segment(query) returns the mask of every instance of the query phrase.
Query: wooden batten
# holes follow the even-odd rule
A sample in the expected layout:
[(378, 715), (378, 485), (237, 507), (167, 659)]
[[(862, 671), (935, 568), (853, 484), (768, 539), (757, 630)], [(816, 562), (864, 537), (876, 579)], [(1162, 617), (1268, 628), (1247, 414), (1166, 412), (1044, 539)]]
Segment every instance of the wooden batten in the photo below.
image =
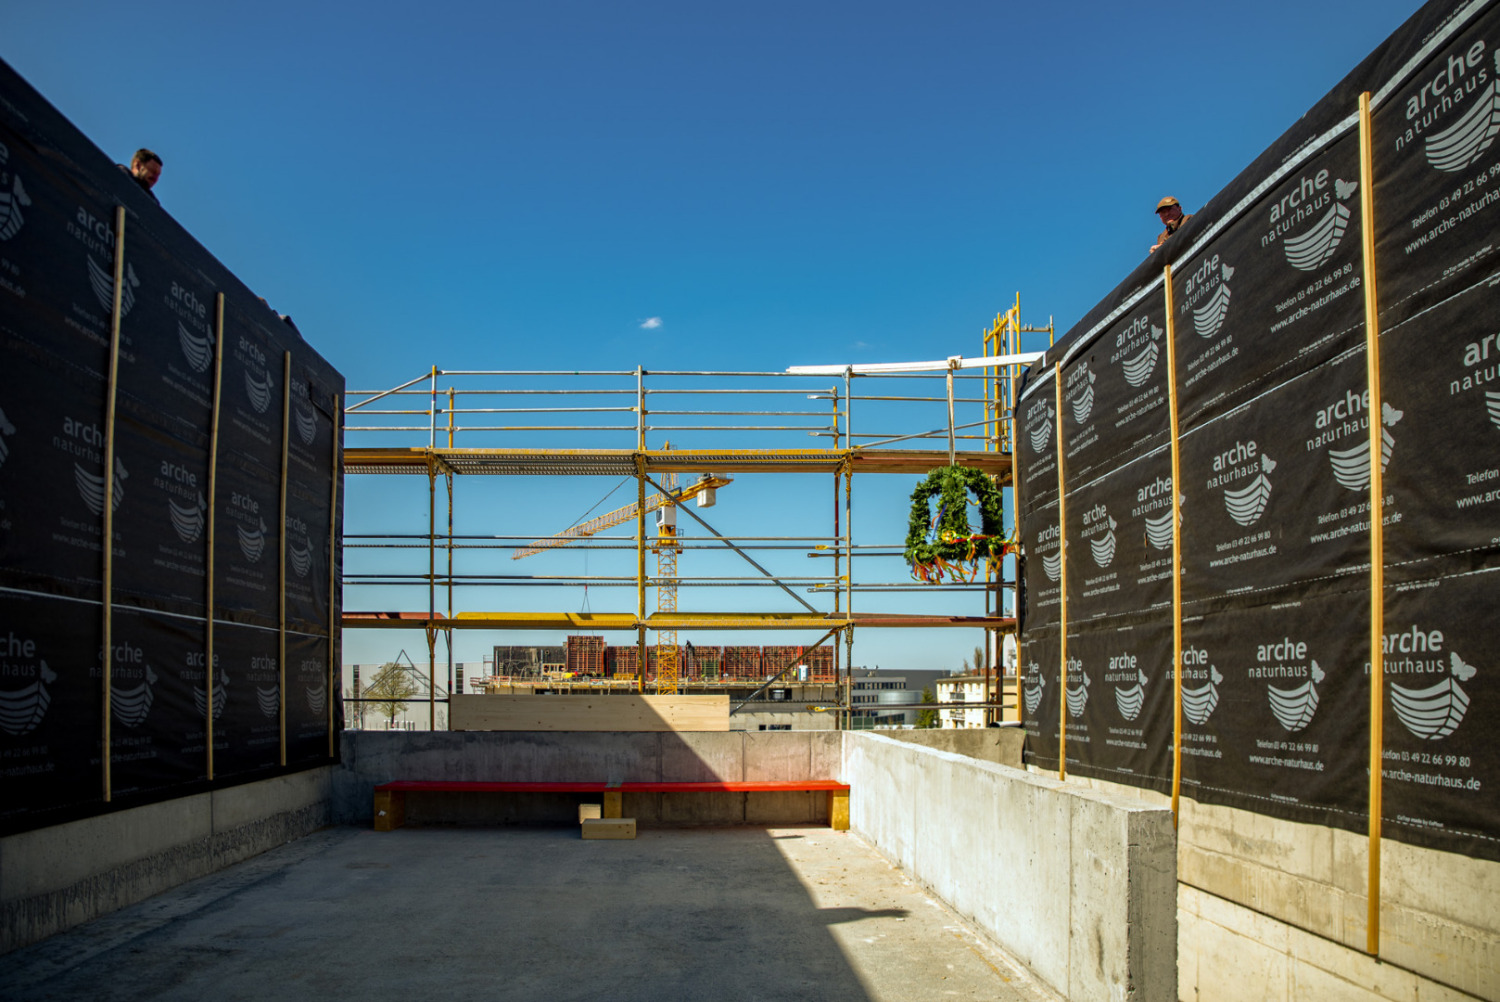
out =
[(586, 819), (581, 823), (582, 839), (623, 839), (628, 840), (636, 838), (636, 819), (605, 818), (607, 819)]
[(729, 731), (729, 700), (727, 694), (705, 695), (614, 695), (453, 695), (450, 705), (450, 729), (456, 731)]

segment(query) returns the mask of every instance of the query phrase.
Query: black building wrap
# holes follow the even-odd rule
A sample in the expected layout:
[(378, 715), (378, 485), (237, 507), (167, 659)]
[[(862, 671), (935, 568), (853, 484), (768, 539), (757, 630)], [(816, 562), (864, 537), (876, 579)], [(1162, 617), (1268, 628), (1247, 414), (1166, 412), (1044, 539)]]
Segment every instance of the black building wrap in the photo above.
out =
[[(1500, 556), (1500, 144), (1500, 3), (1441, 0), (1421, 9), (1082, 320), (1027, 373), (1016, 409), (1022, 688), (1028, 761), (1056, 769), (1064, 736), (1069, 771), (1163, 791), (1172, 787), (1174, 669), (1182, 671), (1182, 793), (1197, 800), (1363, 832), (1367, 829), (1371, 720), (1370, 422), (1381, 434), (1383, 553), (1383, 833), (1416, 844), (1500, 860), (1500, 759), (1492, 733), (1500, 714), (1500, 640), (1487, 623)], [(1377, 407), (1367, 381), (1363, 198), (1372, 198), (1381, 383)], [(1183, 664), (1172, 665), (1172, 450), (1168, 398), (1177, 399)], [(1371, 92), (1373, 191), (1361, 190), (1358, 95)], [(1168, 385), (1164, 336), (1169, 264), (1176, 381)]]
[[(342, 728), (336, 666), (342, 492), (335, 434), (344, 378), (11, 69), (0, 62), (0, 784), (0, 834), (332, 762), (329, 735)], [(103, 513), (107, 485), (105, 463), (117, 205), (126, 209), (118, 378), (115, 385), (110, 670), (110, 801), (104, 801)], [(209, 505), (216, 358), (222, 362), (215, 501)], [(206, 655), (210, 567), (215, 591), (212, 696)], [(219, 293), (225, 301), (222, 335), (214, 311)], [(213, 720), (213, 780), (209, 781), (209, 719)], [(281, 470), (286, 441), (285, 517)], [(210, 521), (217, 545), (208, 552)]]

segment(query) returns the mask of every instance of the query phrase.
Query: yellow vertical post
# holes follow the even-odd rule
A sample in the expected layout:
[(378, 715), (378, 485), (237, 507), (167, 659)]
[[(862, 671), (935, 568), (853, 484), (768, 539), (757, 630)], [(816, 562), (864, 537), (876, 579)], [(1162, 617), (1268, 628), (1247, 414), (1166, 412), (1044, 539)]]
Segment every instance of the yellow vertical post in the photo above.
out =
[(116, 208), (114, 273), (111, 311), (110, 354), (106, 390), (104, 452), (102, 459), (104, 491), (102, 514), (102, 627), (101, 668), (103, 707), (101, 764), (103, 801), (108, 802), (112, 799), (111, 727), (112, 707), (112, 607), (114, 481), (116, 408), (122, 316), (122, 302), (125, 267), (124, 257), (126, 212), (123, 205)]
[(333, 400), (332, 452), (328, 561), (329, 575), (328, 609), (329, 613), (327, 699), (328, 754), (331, 759), (335, 754), (335, 716), (333, 695), (338, 681), (335, 676), (338, 666), (336, 655), (336, 640), (338, 625), (337, 611), (341, 598), (335, 594), (337, 582), (336, 570), (337, 548), (337, 516), (339, 493), (341, 420), (342, 416), (342, 400), (336, 394)]
[(454, 473), (450, 468), (445, 474), (447, 497), (448, 532), (447, 545), (447, 564), (446, 587), (447, 593), (446, 620), (444, 634), (448, 665), (448, 687), (450, 699), (453, 694), (454, 678), (453, 648), (452, 644), (454, 608), (454, 581), (453, 574), (454, 552)]
[[(852, 707), (852, 648), (854, 640), (852, 625), (844, 629), (846, 671), (844, 682), (844, 691), (842, 695), (842, 701), (846, 707)], [(851, 710), (849, 728), (852, 729), (852, 712)], [(837, 639), (833, 641), (836, 648)]]
[(434, 634), (436, 613), (435, 604), (435, 570), (436, 462), (435, 456), (429, 453), (428, 469), (429, 479), (429, 613), (426, 630), (429, 656), (429, 731), (435, 731), (435, 638)]
[(1182, 705), (1183, 631), (1181, 584), (1180, 483), (1179, 417), (1176, 368), (1174, 304), (1171, 268), (1170, 263), (1164, 267), (1165, 325), (1169, 383), (1168, 390), (1172, 478), (1172, 500), (1171, 509), (1173, 540), (1173, 675), (1174, 679), (1173, 762), (1171, 805), (1175, 829), (1178, 822), (1182, 768), (1183, 715)]
[(637, 692), (645, 692), (645, 680), (648, 663), (646, 639), (646, 608), (645, 593), (646, 589), (645, 506), (645, 456), (643, 450), (636, 455), (637, 495), (636, 541), (637, 545), (637, 647), (638, 655), (637, 678)]
[(1060, 578), (1060, 605), (1059, 628), (1060, 662), (1059, 713), (1059, 779), (1066, 779), (1066, 767), (1067, 669), (1067, 596), (1068, 584), (1066, 551), (1068, 539), (1066, 528), (1065, 507), (1063, 420), (1063, 383), (1061, 359), (1054, 362), (1056, 406), (1055, 410), (1059, 496), (1058, 502)]
[(646, 586), (645, 529), (645, 483), (646, 417), (644, 377), (644, 368), (638, 365), (636, 372), (637, 447), (636, 468), (638, 483), (637, 518), (637, 693), (644, 693), (648, 659), (645, 622), (646, 618), (645, 590)]
[[(852, 558), (852, 466), (846, 458), (843, 462), (845, 479), (844, 548), (849, 557), (845, 565), (845, 605), (848, 618), (853, 621), (853, 572), (854, 566)], [(852, 632), (849, 642), (852, 646)]]
[[(1021, 350), (1020, 315), (1020, 294), (1017, 290), (1014, 307), (1008, 312), (1009, 322), (1009, 335), (1011, 347), (1007, 353), (1018, 354)], [(1016, 403), (1017, 383), (1020, 376), (1020, 366), (1012, 365), (1009, 372), (1008, 402), (1013, 410)], [(1008, 450), (1015, 453), (1015, 426), (1013, 418), (1006, 431)]]
[[(676, 527), (664, 521), (658, 528), (658, 537), (655, 544), (657, 555), (657, 576), (658, 614), (665, 613), (675, 614), (677, 610), (679, 544), (676, 539)], [(659, 695), (678, 694), (679, 668), (676, 628), (663, 628), (657, 630), (658, 667), (656, 677), (656, 690)], [(665, 485), (668, 497), (675, 495), (677, 485), (676, 473), (668, 473)], [(673, 507), (669, 501), (661, 510), (668, 513)], [(663, 448), (670, 448), (667, 442)]]
[(1383, 752), (1383, 433), (1374, 231), (1373, 155), (1369, 91), (1359, 98), (1361, 192), (1364, 296), (1366, 335), (1367, 373), (1370, 400), (1366, 410), (1370, 436), (1370, 526), (1371, 586), (1370, 600), (1371, 632), (1369, 787), (1369, 860), (1367, 914), (1367, 953), (1378, 956), (1380, 935), (1380, 883), (1381, 863)]
[[(454, 501), (454, 474), (451, 466), (444, 472), (447, 494), (447, 623), (444, 633), (446, 650), (448, 658), (448, 686), (450, 702), (450, 728), (451, 724), (451, 701), (454, 686), (453, 670), (452, 623), (454, 612), (453, 603)], [(455, 388), (450, 385), (448, 392), (448, 448), (454, 448), (455, 427), (454, 414), (456, 399)]]
[(435, 646), (437, 629), (430, 624), (426, 630), (426, 634), (429, 658), (429, 731), (435, 731)]
[[(1022, 639), (1019, 629), (1019, 559), (1012, 556), (1016, 570), (1016, 587), (1013, 593), (1014, 610), (1016, 619), (1015, 637), (1016, 647), (1016, 688), (1017, 692), (1016, 711), (1016, 721), (1024, 725), (1025, 719), (1024, 698), (1022, 698), (1024, 657)], [(1016, 494), (1014, 485), (1020, 480), (1019, 463), (1021, 450), (1014, 448), (1015, 436), (1015, 413), (1018, 408), (1012, 391), (1012, 395), (1009, 401), (1012, 413), (1010, 423), (1011, 480), (1012, 484), (1011, 496), (1013, 502), (1011, 511), (1015, 537), (1019, 542), (1019, 508), (1014, 502)], [(1002, 675), (1001, 689), (1003, 705), (1004, 699), (1004, 684)], [(1004, 712), (1002, 707), (1002, 719), (1004, 719)]]
[[(844, 557), (840, 524), (839, 491), (841, 484), (841, 472), (835, 471), (833, 486), (833, 500), (834, 556), (833, 596), (834, 602), (833, 611), (837, 619), (842, 609), (842, 595), (840, 585), (842, 578), (843, 559)], [(849, 557), (852, 565), (852, 553)]]
[(221, 406), (222, 368), (225, 338), (224, 319), (225, 296), (221, 292), (216, 294), (215, 311), (215, 348), (207, 490), (206, 551), (206, 615), (204, 677), (204, 689), (206, 697), (206, 773), (209, 780), (214, 779), (214, 706), (215, 684), (214, 674), (215, 658), (215, 560), (217, 468)]
[(278, 570), (279, 615), (278, 620), (278, 650), (279, 732), (280, 764), (285, 766), (287, 762), (286, 665), (286, 636), (287, 628), (286, 597), (286, 573), (288, 558), (287, 534), (291, 388), (291, 352), (286, 350), (283, 361), (283, 430), (281, 452), (279, 514), (280, 524), (278, 534), (281, 541)]

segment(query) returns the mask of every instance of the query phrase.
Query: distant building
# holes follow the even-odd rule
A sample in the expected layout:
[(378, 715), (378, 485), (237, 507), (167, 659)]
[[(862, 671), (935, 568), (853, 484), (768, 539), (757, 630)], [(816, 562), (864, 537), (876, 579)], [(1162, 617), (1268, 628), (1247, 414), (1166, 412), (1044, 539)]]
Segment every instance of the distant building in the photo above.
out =
[(939, 706), (939, 726), (944, 729), (969, 728), (982, 728), (986, 726), (984, 705), (987, 701), (984, 675), (971, 674), (947, 677), (936, 682), (936, 695)]
[(896, 671), (855, 667), (850, 678), (851, 726), (855, 729), (915, 726), (921, 708), (922, 692), (947, 674), (939, 671)]
[(538, 677), (548, 668), (562, 669), (565, 661), (565, 649), (562, 645), (544, 646), (516, 646), (496, 645), (493, 649), (493, 661), (490, 674), (496, 676), (530, 678)]

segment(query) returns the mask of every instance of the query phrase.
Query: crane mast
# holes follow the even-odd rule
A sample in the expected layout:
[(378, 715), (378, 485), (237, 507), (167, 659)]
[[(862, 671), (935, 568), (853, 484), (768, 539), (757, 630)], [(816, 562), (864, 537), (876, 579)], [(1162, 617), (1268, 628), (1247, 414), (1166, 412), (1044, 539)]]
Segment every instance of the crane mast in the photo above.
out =
[[(678, 607), (678, 563), (682, 548), (677, 533), (676, 507), (695, 498), (701, 507), (712, 506), (717, 489), (732, 482), (732, 477), (705, 473), (697, 482), (680, 489), (676, 473), (668, 473), (666, 481), (666, 491), (646, 497), (644, 507), (633, 503), (571, 527), (553, 536), (536, 540), (514, 553), (511, 559), (520, 559), (550, 549), (559, 548), (655, 511), (658, 534), (652, 545), (657, 557), (657, 609), (661, 612), (676, 612)], [(658, 630), (657, 659), (657, 690), (659, 694), (675, 694), (680, 690), (681, 662), (676, 629)], [(644, 680), (649, 665), (641, 664), (640, 669)]]

